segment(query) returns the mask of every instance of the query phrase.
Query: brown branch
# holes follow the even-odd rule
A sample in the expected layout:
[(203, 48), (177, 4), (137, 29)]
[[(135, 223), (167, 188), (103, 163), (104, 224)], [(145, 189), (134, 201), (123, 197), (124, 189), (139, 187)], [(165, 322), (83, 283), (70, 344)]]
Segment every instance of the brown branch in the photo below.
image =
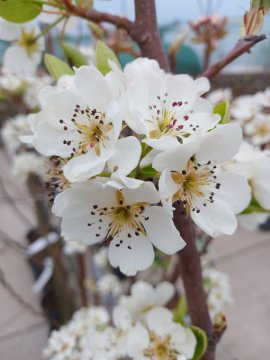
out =
[(266, 39), (266, 37), (263, 33), (263, 35), (248, 37), (239, 40), (231, 52), (228, 54), (222, 59), (205, 70), (201, 75), (207, 77), (207, 78), (211, 78), (215, 76), (225, 67), (237, 58), (241, 56), (243, 54), (247, 52), (255, 45), (265, 39)]
[(73, 4), (71, 0), (63, 0), (63, 3), (71, 14), (85, 19), (89, 21), (94, 21), (92, 22), (99, 23), (106, 22), (116, 26), (117, 28), (121, 28), (124, 29), (129, 32), (134, 25), (134, 23), (126, 18), (121, 16), (113, 15), (108, 13), (102, 12), (96, 11), (98, 10), (83, 8), (84, 7), (79, 7)]
[[(181, 204), (177, 204), (174, 213), (174, 223), (181, 235), (186, 242), (185, 248), (179, 252), (179, 272), (181, 272), (184, 284), (188, 306), (189, 314), (193, 324), (199, 327), (205, 331), (209, 339), (211, 339), (213, 335), (213, 326), (210, 318), (206, 300), (206, 297), (203, 286), (202, 271), (200, 257), (196, 247), (194, 227), (190, 217), (186, 216), (185, 210)], [(215, 356), (215, 345), (208, 347), (207, 351), (202, 360), (214, 360)]]
[(124, 17), (119, 16), (97, 11), (93, 9), (88, 9), (81, 7), (72, 4), (71, 0), (63, 0), (63, 3), (71, 14), (85, 19), (97, 23), (107, 22), (119, 28), (126, 30), (127, 32), (134, 41), (138, 43), (139, 47), (141, 48), (142, 56), (148, 57), (152, 59), (156, 59), (165, 71), (169, 71), (169, 65), (163, 48), (161, 42), (157, 24), (155, 0), (135, 0), (135, 9), (136, 17), (135, 22), (133, 22)]

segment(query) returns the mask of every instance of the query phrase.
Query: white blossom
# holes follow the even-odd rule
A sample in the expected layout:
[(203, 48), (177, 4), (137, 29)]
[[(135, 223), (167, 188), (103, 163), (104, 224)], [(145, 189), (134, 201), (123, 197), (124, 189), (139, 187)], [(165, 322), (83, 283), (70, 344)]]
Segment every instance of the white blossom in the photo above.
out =
[(34, 174), (40, 176), (44, 176), (45, 170), (45, 163), (44, 158), (32, 152), (25, 152), (15, 155), (14, 155), (12, 171), (13, 173), (17, 178), (20, 182), (25, 182), (30, 174)]
[(99, 278), (96, 284), (98, 293), (101, 295), (106, 295), (111, 294), (115, 296), (117, 296), (121, 294), (122, 290), (121, 284), (117, 276), (113, 274), (109, 273), (108, 273)]
[(270, 142), (270, 114), (266, 114), (258, 113), (253, 119), (244, 126), (244, 131), (246, 135), (250, 140), (252, 144), (257, 145), (261, 145), (266, 144)]
[(161, 307), (166, 305), (170, 301), (173, 296), (175, 291), (174, 286), (170, 283), (165, 281), (161, 283), (154, 288), (151, 284), (143, 281), (137, 281), (131, 288), (131, 296), (122, 295), (119, 300), (119, 306), (124, 309), (128, 312), (133, 322), (135, 322), (142, 319), (147, 312), (148, 311), (156, 307)]
[(224, 101), (231, 101), (233, 96), (231, 88), (222, 88), (224, 89), (219, 89), (212, 91), (207, 95), (207, 99), (214, 105)]
[(108, 249), (106, 247), (102, 247), (94, 254), (93, 258), (94, 264), (100, 268), (103, 269), (108, 265)]
[(1, 18), (0, 21), (0, 39), (13, 42), (9, 48), (5, 51), (3, 61), (3, 72), (8, 73), (21, 75), (22, 74), (28, 74), (33, 75), (41, 61), (44, 48), (44, 37), (36, 38), (41, 31), (32, 23), (17, 24), (9, 22)]
[(153, 263), (154, 257), (153, 245), (166, 254), (173, 254), (184, 247), (184, 242), (175, 227), (170, 216), (163, 207), (157, 205), (161, 200), (153, 184), (149, 182), (143, 183), (139, 188), (133, 189), (124, 188), (120, 190), (105, 185), (96, 180), (73, 184), (67, 189), (56, 197), (53, 210), (56, 215), (62, 217), (62, 235), (68, 240), (77, 239), (88, 244), (96, 244), (107, 238), (111, 238), (108, 255), (111, 266), (119, 267), (122, 272), (128, 275), (135, 275), (137, 271), (146, 269)]
[(221, 125), (207, 134), (198, 142), (193, 141), (183, 145), (179, 145), (156, 156), (153, 162), (154, 168), (162, 172), (159, 182), (159, 189), (163, 204), (167, 207), (168, 211), (173, 212), (172, 204), (177, 200), (181, 200), (187, 213), (199, 227), (211, 236), (215, 237), (224, 234), (231, 234), (236, 230), (237, 222), (235, 214), (239, 213), (246, 208), (250, 200), (250, 189), (246, 180), (241, 176), (237, 174), (222, 171), (219, 165), (229, 159), (237, 152), (242, 140), (242, 133), (240, 127), (236, 124), (229, 124), (225, 125)]
[(228, 275), (225, 274), (215, 269), (210, 267), (203, 268), (203, 278), (204, 286), (207, 296), (207, 302), (211, 318), (213, 320), (216, 314), (223, 311), (226, 305), (231, 305), (233, 302), (231, 291), (231, 287)]
[(196, 339), (192, 331), (188, 328), (186, 328), (172, 320), (172, 314), (168, 309), (162, 308), (156, 308), (149, 311), (145, 316), (145, 326), (138, 322), (129, 332), (127, 340), (127, 353), (135, 360), (148, 359), (165, 360), (169, 359), (182, 360), (192, 359), (196, 345)]

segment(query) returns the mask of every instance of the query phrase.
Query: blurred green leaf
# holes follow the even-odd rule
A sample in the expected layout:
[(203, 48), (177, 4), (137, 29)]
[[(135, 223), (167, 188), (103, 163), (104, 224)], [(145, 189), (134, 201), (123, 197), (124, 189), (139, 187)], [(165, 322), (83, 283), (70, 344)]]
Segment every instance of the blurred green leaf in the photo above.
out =
[(112, 70), (111, 69), (109, 65), (108, 60), (112, 60), (113, 61), (121, 68), (121, 66), (117, 57), (113, 51), (103, 42), (99, 40), (98, 40), (96, 48), (96, 65), (99, 71), (104, 75), (105, 75)]
[(182, 295), (176, 307), (173, 311), (174, 321), (178, 323), (185, 324), (184, 319), (185, 316), (187, 312), (187, 302), (185, 297), (183, 296)]
[(89, 21), (88, 24), (89, 27), (93, 34), (97, 39), (102, 40), (104, 39), (104, 34), (105, 36), (103, 28), (99, 25), (93, 22)]
[(62, 48), (67, 59), (72, 66), (81, 67), (79, 66), (87, 65), (87, 61), (85, 56), (78, 50), (73, 46), (69, 44), (65, 43), (63, 43), (62, 46)]
[(72, 75), (75, 73), (74, 72), (69, 65), (64, 62), (60, 59), (54, 56), (49, 54), (45, 54), (44, 58), (44, 62), (47, 69), (53, 79), (57, 81), (62, 75)]
[(200, 328), (192, 325), (193, 326), (189, 326), (189, 327), (193, 332), (196, 338), (197, 342), (197, 343), (194, 355), (192, 359), (193, 360), (200, 360), (206, 351), (208, 342), (206, 333)]
[(241, 215), (245, 215), (255, 213), (253, 212), (266, 213), (270, 213), (270, 211), (263, 208), (261, 206), (258, 202), (253, 196), (249, 205), (245, 210), (241, 212)]
[(219, 114), (221, 117), (220, 124), (225, 124), (230, 122), (230, 105), (228, 101), (224, 101), (219, 103), (214, 107), (213, 112), (215, 114)]
[(42, 9), (42, 1), (38, 0), (0, 0), (0, 16), (4, 18), (5, 20), (16, 23), (22, 23), (27, 22), (37, 17), (40, 13)]

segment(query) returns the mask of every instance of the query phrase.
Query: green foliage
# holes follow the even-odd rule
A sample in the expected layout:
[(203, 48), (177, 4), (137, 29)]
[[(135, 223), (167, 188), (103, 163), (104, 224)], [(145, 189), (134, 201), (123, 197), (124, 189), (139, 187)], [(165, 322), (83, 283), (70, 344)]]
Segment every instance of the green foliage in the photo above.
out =
[(187, 302), (185, 297), (183, 296), (182, 295), (176, 307), (173, 311), (174, 321), (178, 323), (185, 324), (184, 319), (185, 316), (187, 312)]
[(74, 73), (70, 66), (64, 62), (60, 59), (54, 56), (49, 54), (45, 54), (44, 58), (44, 62), (47, 69), (53, 79), (57, 81), (61, 76), (66, 74), (69, 75), (73, 75)]
[(266, 8), (264, 9), (269, 10), (270, 8), (270, 0), (252, 0), (251, 3), (251, 9), (256, 8)]
[(142, 178), (147, 178), (156, 177), (157, 175), (157, 171), (150, 165), (145, 167), (140, 170), (140, 174)]
[(99, 40), (97, 43), (96, 50), (96, 65), (99, 71), (104, 75), (106, 75), (111, 69), (108, 63), (108, 59), (114, 61), (121, 69), (121, 66), (117, 57), (115, 54), (106, 44)]
[(241, 214), (241, 215), (245, 215), (257, 212), (262, 213), (270, 213), (270, 211), (263, 208), (261, 206), (253, 196), (249, 205)]
[(62, 46), (62, 48), (67, 59), (72, 66), (81, 67), (79, 66), (87, 65), (87, 61), (85, 56), (78, 50), (73, 46), (69, 45), (71, 44), (63, 43)]
[(223, 101), (214, 106), (213, 113), (218, 114), (221, 116), (220, 124), (225, 124), (230, 122), (230, 105), (228, 101)]
[(0, 16), (6, 20), (11, 22), (18, 23), (22, 23), (27, 22), (37, 17), (40, 13), (42, 9), (42, 1), (38, 0), (0, 0)]
[(76, 5), (84, 8), (92, 9), (93, 7), (93, 0), (76, 0)]
[(195, 352), (193, 357), (192, 360), (200, 360), (204, 354), (207, 348), (208, 341), (207, 340), (207, 336), (205, 332), (201, 329), (198, 327), (191, 325), (193, 326), (189, 326), (189, 327), (193, 332), (196, 338), (197, 342)]
[(88, 24), (89, 27), (95, 37), (100, 40), (104, 39), (104, 35), (105, 36), (103, 28), (99, 25), (91, 21), (89, 21)]

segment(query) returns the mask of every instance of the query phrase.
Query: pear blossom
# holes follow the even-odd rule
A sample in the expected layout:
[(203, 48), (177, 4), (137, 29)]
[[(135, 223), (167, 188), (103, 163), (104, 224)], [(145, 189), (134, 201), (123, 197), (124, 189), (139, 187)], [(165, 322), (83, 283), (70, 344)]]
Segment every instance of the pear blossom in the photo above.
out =
[(0, 81), (0, 88), (6, 91), (13, 92), (19, 91), (22, 86), (23, 82), (23, 80), (17, 76), (16, 75), (8, 74), (1, 74)]
[(87, 245), (86, 244), (79, 241), (73, 240), (75, 241), (69, 241), (64, 243), (64, 253), (69, 256), (75, 254), (80, 254), (85, 253), (86, 249), (87, 249)]
[(138, 323), (129, 331), (127, 341), (127, 353), (135, 360), (148, 359), (165, 360), (169, 359), (178, 360), (183, 360), (192, 359), (195, 351), (196, 344), (196, 340), (195, 336), (191, 330), (182, 326), (181, 324), (173, 322), (172, 314), (168, 309), (162, 308), (156, 308), (149, 311), (145, 316), (145, 325)]
[(232, 103), (231, 110), (231, 114), (234, 119), (240, 122), (240, 124), (243, 124), (253, 119), (256, 114), (261, 110), (262, 106), (261, 106), (257, 96), (253, 95), (244, 95), (237, 97)]
[(221, 272), (215, 269), (210, 267), (203, 268), (203, 278), (204, 288), (207, 295), (207, 302), (211, 318), (214, 320), (215, 315), (219, 312), (223, 311), (225, 306), (233, 304), (232, 293), (231, 287), (228, 275)]
[(13, 163), (12, 172), (17, 178), (21, 183), (25, 182), (30, 174), (34, 174), (43, 177), (45, 173), (45, 159), (41, 156), (35, 153), (31, 152), (24, 152), (18, 154), (14, 156)]
[(208, 100), (201, 98), (202, 94), (209, 90), (210, 86), (207, 79), (201, 78), (194, 80), (190, 77), (186, 75), (163, 75), (149, 72), (144, 76), (136, 78), (126, 89), (125, 102), (126, 107), (123, 106), (127, 125), (135, 132), (145, 136), (143, 142), (155, 149), (161, 150), (165, 150), (178, 144), (188, 142), (215, 127), (220, 120), (220, 116), (212, 113), (212, 105)]
[(214, 105), (224, 101), (231, 101), (233, 96), (231, 88), (222, 88), (210, 92), (207, 96), (207, 99)]
[(13, 42), (12, 44), (5, 52), (3, 60), (3, 72), (8, 73), (21, 75), (22, 74), (26, 74), (33, 75), (35, 72), (42, 59), (42, 53), (45, 47), (44, 37), (37, 38), (40, 32), (39, 28), (32, 23), (17, 24), (9, 22), (3, 19), (0, 19), (0, 39)]
[(251, 188), (253, 200), (254, 198), (261, 208), (259, 210), (257, 206), (252, 209), (252, 212), (248, 212), (238, 215), (238, 219), (241, 225), (246, 228), (252, 230), (256, 229), (258, 225), (264, 223), (269, 215), (270, 207), (270, 191), (269, 187), (270, 175), (270, 154), (268, 150), (261, 150), (244, 141), (238, 152), (231, 161), (225, 163), (223, 166), (225, 170), (232, 171), (241, 175), (246, 178)]
[(117, 296), (121, 294), (122, 290), (121, 284), (119, 280), (116, 275), (109, 273), (108, 273), (99, 278), (96, 284), (98, 293), (101, 295), (106, 295), (111, 294), (115, 296)]
[(94, 254), (93, 259), (94, 264), (100, 268), (103, 269), (104, 267), (105, 269), (108, 264), (108, 249), (105, 247), (100, 247), (98, 251)]
[[(17, 115), (14, 117), (6, 120), (6, 121), (1, 130), (1, 134), (4, 144), (6, 148), (10, 153), (14, 153), (20, 149), (23, 145), (23, 144), (20, 139), (21, 136), (27, 136), (31, 134), (31, 130), (30, 125), (28, 121), (28, 117), (26, 115), (20, 114), (21, 115)], [(26, 146), (31, 148), (31, 144), (26, 144), (28, 145)]]
[(52, 92), (45, 97), (41, 112), (39, 114), (40, 120), (34, 129), (33, 143), (36, 149), (45, 156), (59, 156), (69, 160), (63, 169), (66, 178), (70, 181), (79, 181), (87, 179), (98, 174), (103, 171), (107, 161), (114, 153), (114, 148), (119, 136), (121, 129), (121, 120), (119, 116), (117, 103), (113, 99), (113, 95), (105, 79), (99, 71), (93, 66), (84, 66), (79, 69), (75, 69), (74, 81), (68, 91)]
[(266, 114), (258, 113), (254, 118), (254, 119), (245, 125), (244, 130), (247, 137), (249, 137), (252, 144), (257, 145), (261, 145), (269, 143), (270, 139), (270, 114)]
[(160, 307), (164, 306), (171, 300), (173, 296), (175, 291), (174, 286), (170, 283), (165, 281), (161, 283), (154, 288), (151, 284), (143, 281), (137, 281), (131, 288), (131, 296), (122, 295), (119, 300), (119, 306), (124, 309), (128, 312), (133, 322), (143, 319), (141, 318), (150, 310), (156, 307)]
[(231, 158), (237, 152), (242, 140), (242, 135), (241, 128), (236, 124), (229, 124), (225, 125), (221, 125), (207, 134), (197, 142), (193, 141), (182, 145), (179, 145), (156, 156), (153, 162), (153, 167), (157, 170), (162, 172), (159, 182), (159, 189), (163, 204), (166, 206), (169, 212), (173, 211), (172, 204), (176, 201), (180, 200), (185, 208), (186, 212), (201, 229), (211, 236), (215, 237), (224, 234), (231, 234), (236, 230), (237, 224), (237, 220), (235, 214), (239, 213), (246, 208), (250, 200), (250, 189), (246, 180), (240, 175), (222, 171), (218, 165)]
[(159, 194), (152, 183), (146, 182), (136, 189), (124, 188), (120, 190), (103, 184), (97, 180), (92, 180), (81, 183), (75, 183), (56, 197), (52, 210), (56, 215), (62, 217), (61, 230), (67, 241), (76, 239), (90, 245), (109, 239), (109, 249), (108, 256), (112, 267), (119, 267), (122, 272), (128, 275), (135, 275), (137, 271), (146, 269), (153, 263), (154, 257), (153, 245), (166, 254), (173, 254), (184, 247), (185, 243), (174, 226), (171, 217), (163, 207), (157, 205), (160, 201)]

